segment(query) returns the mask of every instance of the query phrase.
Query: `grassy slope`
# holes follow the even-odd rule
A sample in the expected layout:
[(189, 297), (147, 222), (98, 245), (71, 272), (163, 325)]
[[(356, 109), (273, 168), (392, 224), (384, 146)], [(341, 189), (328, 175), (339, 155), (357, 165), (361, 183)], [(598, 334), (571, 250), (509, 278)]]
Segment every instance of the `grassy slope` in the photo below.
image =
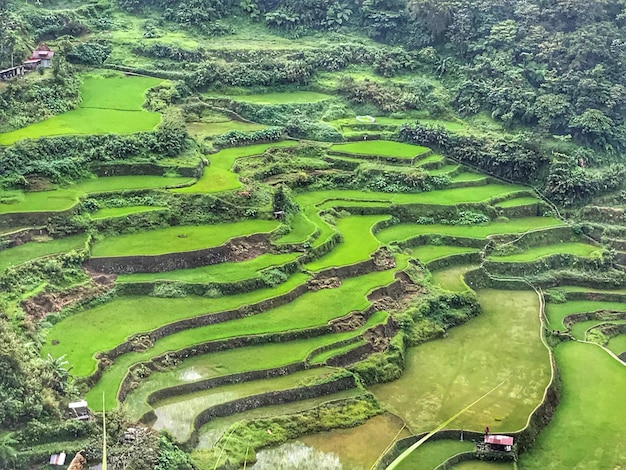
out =
[(253, 103), (262, 105), (285, 104), (312, 103), (332, 99), (333, 96), (321, 93), (309, 91), (296, 91), (292, 92), (278, 92), (257, 94), (233, 95), (228, 97), (236, 101)]
[(387, 202), (397, 204), (424, 204), (453, 205), (461, 203), (474, 203), (488, 201), (495, 197), (510, 194), (524, 189), (523, 187), (507, 184), (490, 184), (478, 187), (445, 189), (418, 193), (391, 193), (350, 190), (334, 190), (316, 191), (297, 194), (296, 200), (303, 207), (310, 207), (326, 201), (337, 200), (337, 206), (344, 199)]
[(278, 255), (267, 253), (252, 260), (235, 263), (224, 263), (196, 268), (171, 271), (160, 273), (142, 273), (117, 276), (117, 282), (151, 282), (159, 280), (178, 281), (200, 283), (220, 282), (223, 283), (232, 282), (252, 278), (256, 276), (259, 270), (284, 264), (294, 260), (302, 254), (296, 253), (278, 254)]
[(621, 334), (610, 339), (608, 343), (607, 348), (615, 354), (619, 356), (622, 352), (626, 352), (626, 334)]
[(153, 129), (159, 122), (160, 114), (142, 110), (141, 106), (144, 101), (144, 94), (149, 88), (159, 84), (163, 80), (146, 77), (127, 77), (121, 75), (114, 77), (87, 76), (84, 80), (81, 89), (82, 102), (79, 108), (12, 132), (0, 134), (0, 145), (10, 145), (24, 138), (36, 138), (44, 136), (79, 134), (130, 133)]
[(317, 260), (304, 266), (305, 268), (314, 271), (319, 271), (327, 268), (351, 264), (368, 259), (371, 254), (378, 248), (380, 244), (373, 235), (371, 230), (373, 225), (390, 217), (386, 215), (373, 215), (371, 216), (353, 216), (337, 220), (337, 229), (342, 235), (343, 241), (328, 254)]
[(561, 304), (549, 303), (546, 304), (546, 313), (549, 323), (548, 327), (551, 329), (561, 330), (565, 330), (563, 323), (563, 318), (567, 315), (575, 313), (593, 312), (600, 310), (609, 310), (626, 311), (626, 304), (618, 302), (577, 301), (569, 301)]
[(91, 219), (97, 220), (117, 217), (121, 217), (134, 214), (153, 211), (162, 209), (166, 209), (164, 207), (154, 206), (129, 206), (127, 207), (121, 207), (107, 208), (101, 209), (91, 214)]
[(517, 207), (532, 204), (536, 204), (542, 201), (538, 199), (533, 197), (519, 197), (521, 198), (516, 198), (503, 201), (494, 205), (497, 207), (507, 208), (508, 207)]
[(349, 153), (357, 155), (366, 155), (392, 157), (407, 159), (411, 159), (419, 155), (430, 151), (429, 148), (396, 142), (381, 140), (373, 141), (362, 141), (344, 144), (334, 144), (331, 148), (331, 150), (344, 153)]
[(253, 145), (242, 147), (228, 148), (209, 156), (211, 164), (205, 168), (203, 175), (195, 185), (184, 188), (173, 190), (173, 192), (182, 193), (210, 193), (236, 189), (241, 187), (238, 177), (231, 169), (235, 161), (239, 158), (247, 157), (261, 154), (270, 148), (276, 148), (297, 146), (299, 142), (293, 141), (283, 141), (274, 143)]
[(275, 243), (278, 244), (301, 243), (305, 242), (315, 231), (316, 227), (307, 217), (302, 211), (295, 214), (295, 215), (291, 224), (292, 228), (290, 232), (278, 239)]
[(524, 426), (530, 413), (540, 402), (550, 377), (549, 354), (539, 338), (540, 323), (538, 314), (539, 304), (535, 292), (522, 291), (478, 290), (477, 295), (483, 309), (481, 315), (449, 331), (446, 338), (434, 340), (409, 350), (405, 372), (397, 381), (387, 384), (373, 385), (370, 389), (387, 409), (404, 418), (413, 432), (429, 431), (504, 380), (502, 387), (458, 418), (450, 427), (481, 431), (487, 425), (495, 432), (517, 430)]
[(473, 451), (476, 445), (471, 441), (443, 440), (438, 440), (425, 443), (409, 455), (398, 468), (402, 470), (427, 469), (433, 469), (452, 456), (462, 452)]
[(383, 312), (377, 312), (363, 327), (354, 332), (338, 333), (325, 336), (282, 343), (270, 343), (240, 348), (236, 348), (189, 358), (172, 369), (152, 374), (134, 391), (130, 394), (125, 402), (135, 417), (139, 417), (151, 408), (145, 401), (149, 394), (157, 390), (193, 381), (205, 380), (210, 378), (256, 370), (263, 370), (282, 366), (305, 360), (310, 353), (317, 348), (353, 337), (361, 333), (366, 329), (384, 321), (387, 315)]
[[(269, 310), (260, 314), (223, 323), (193, 329), (177, 333), (166, 337), (157, 342), (153, 348), (143, 353), (130, 353), (117, 358), (115, 363), (88, 394), (94, 397), (101, 396), (103, 390), (111, 399), (107, 400), (107, 406), (113, 407), (115, 403), (115, 394), (128, 367), (135, 363), (165, 352), (208, 341), (239, 336), (296, 330), (323, 325), (331, 320), (367, 307), (366, 294), (374, 288), (392, 283), (395, 270), (377, 272), (346, 280), (339, 288), (307, 293), (289, 304)], [(84, 353), (79, 357), (84, 360)]]
[(411, 256), (418, 259), (424, 263), (427, 263), (434, 260), (457, 254), (477, 252), (478, 250), (474, 248), (453, 246), (423, 245), (411, 249)]
[(454, 266), (444, 269), (436, 271), (432, 274), (432, 280), (434, 285), (442, 289), (454, 292), (461, 292), (466, 291), (469, 289), (467, 285), (464, 281), (463, 276), (469, 270), (479, 267), (475, 265), (461, 265), (459, 266)]
[(194, 418), (203, 410), (218, 404), (224, 403), (244, 397), (272, 391), (295, 388), (311, 380), (317, 379), (333, 372), (333, 369), (325, 368), (317, 368), (302, 371), (276, 378), (251, 381), (214, 388), (182, 396), (173, 397), (155, 405), (155, 412), (157, 419), (153, 426), (156, 430), (167, 429), (178, 441), (183, 441), (189, 437)]
[(104, 177), (92, 179), (51, 191), (33, 192), (25, 192), (21, 201), (11, 204), (0, 204), (0, 214), (5, 213), (34, 212), (61, 211), (70, 209), (78, 202), (79, 198), (91, 194), (125, 190), (163, 188), (181, 185), (193, 181), (189, 178), (152, 176), (115, 176), (113, 177)]
[(14, 266), (44, 256), (61, 253), (84, 248), (86, 240), (86, 235), (75, 235), (75, 236), (39, 242), (35, 241), (4, 250), (0, 251), (0, 271), (12, 266)]
[(600, 250), (602, 248), (584, 243), (570, 242), (566, 242), (550, 245), (539, 246), (523, 251), (525, 252), (504, 256), (491, 256), (492, 261), (511, 262), (529, 262), (534, 261), (546, 256), (557, 254), (568, 254), (583, 257), (588, 257), (593, 253)]
[(559, 344), (555, 351), (555, 356), (560, 372), (561, 381), (563, 386), (561, 400), (551, 421), (538, 438), (530, 451), (522, 455), (518, 468), (526, 470), (540, 469), (544, 470), (571, 469), (618, 469), (623, 466), (626, 453), (626, 408), (623, 403), (624, 391), (626, 387), (626, 368), (599, 348), (593, 345), (569, 342)]
[(99, 257), (143, 255), (155, 255), (174, 252), (187, 252), (221, 245), (232, 238), (259, 233), (268, 233), (278, 226), (277, 221), (255, 220), (246, 221), (206, 226), (177, 226), (131, 234), (108, 237), (98, 241), (93, 245), (92, 256)]
[(386, 228), (376, 234), (377, 238), (384, 243), (388, 243), (394, 241), (400, 241), (423, 234), (435, 234), (475, 238), (484, 238), (489, 235), (498, 234), (508, 234), (523, 233), (527, 231), (563, 225), (563, 223), (557, 219), (546, 217), (526, 217), (528, 218), (513, 219), (507, 222), (495, 222), (485, 225), (475, 225), (471, 226), (457, 225), (448, 225), (434, 224), (430, 225), (420, 224), (401, 224)]
[[(305, 281), (307, 277), (303, 275), (296, 275), (280, 286), (232, 296), (226, 296), (216, 299), (201, 297), (191, 297), (171, 299), (144, 296), (120, 297), (112, 301), (73, 315), (54, 325), (48, 334), (47, 341), (41, 351), (44, 356), (49, 353), (56, 357), (67, 354), (67, 359), (73, 366), (72, 373), (77, 376), (84, 376), (90, 374), (95, 366), (95, 362), (92, 357), (96, 352), (109, 350), (133, 334), (150, 330), (174, 321), (199, 315), (232, 309), (286, 293)], [(53, 340), (60, 341), (57, 345), (50, 345)], [(73, 334), (80, 330), (80, 335)]]

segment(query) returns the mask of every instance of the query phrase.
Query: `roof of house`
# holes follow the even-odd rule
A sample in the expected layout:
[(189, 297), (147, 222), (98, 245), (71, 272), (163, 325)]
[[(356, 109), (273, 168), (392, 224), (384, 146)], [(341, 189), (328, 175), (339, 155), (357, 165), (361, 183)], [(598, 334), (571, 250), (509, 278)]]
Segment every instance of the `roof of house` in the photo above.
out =
[(489, 436), (485, 436), (485, 438), (484, 442), (486, 443), (500, 445), (508, 446), (512, 446), (514, 441), (513, 437), (504, 435), (487, 435)]
[(38, 50), (34, 50), (31, 59), (50, 59), (54, 56), (54, 52), (52, 51)]

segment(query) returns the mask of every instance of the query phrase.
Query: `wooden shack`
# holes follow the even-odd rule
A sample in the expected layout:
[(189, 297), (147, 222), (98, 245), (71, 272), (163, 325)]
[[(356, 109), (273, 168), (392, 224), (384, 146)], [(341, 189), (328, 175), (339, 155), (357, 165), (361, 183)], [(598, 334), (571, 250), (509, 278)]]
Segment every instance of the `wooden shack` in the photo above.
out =
[(23, 65), (19, 65), (4, 70), (0, 70), (0, 80), (8, 80), (14, 78), (19, 77), (25, 74), (25, 68)]

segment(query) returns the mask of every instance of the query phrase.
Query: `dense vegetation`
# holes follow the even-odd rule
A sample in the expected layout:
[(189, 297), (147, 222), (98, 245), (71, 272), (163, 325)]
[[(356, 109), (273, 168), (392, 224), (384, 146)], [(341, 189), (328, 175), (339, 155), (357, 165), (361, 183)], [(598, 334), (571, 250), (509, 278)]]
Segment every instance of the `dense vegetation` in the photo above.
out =
[[(381, 440), (430, 430), (507, 375), (500, 397), (509, 408), (494, 416), (495, 396), (458, 421), (459, 426), (480, 431), (487, 421), (498, 433), (522, 429), (548, 387), (563, 398), (553, 421), (530, 446), (546, 423), (533, 421), (519, 441), (522, 468), (544, 468), (580, 408), (601, 439), (594, 459), (584, 454), (586, 434), (576, 428), (570, 445), (548, 464), (581, 461), (590, 468), (613, 468), (623, 448), (622, 414), (614, 411), (614, 386), (585, 386), (575, 400), (582, 364), (597, 360), (586, 341), (604, 347), (596, 384), (622, 372), (616, 365), (623, 356), (626, 247), (626, 3), (621, 0), (529, 0), (505, 3), (488, 0), (102, 0), (93, 2), (0, 0), (0, 70), (23, 62), (37, 44), (46, 43), (56, 52), (52, 65), (0, 84), (0, 468), (30, 468), (62, 449), (84, 452), (91, 462), (102, 458), (100, 420), (83, 423), (68, 418), (67, 402), (85, 397), (97, 413), (107, 408), (110, 464), (115, 468), (149, 469), (235, 468), (259, 457), (258, 450), (314, 433), (359, 425), (389, 410), (404, 424), (376, 437)], [(132, 443), (119, 441), (126, 427), (139, 421), (153, 425)], [(461, 448), (444, 439), (434, 459), (439, 463)], [(497, 354), (516, 356), (514, 366), (487, 362)], [(370, 467), (385, 449), (377, 449), (358, 463)], [(550, 360), (555, 358), (564, 380), (551, 379)], [(545, 314), (539, 320), (537, 298), (546, 300)]]

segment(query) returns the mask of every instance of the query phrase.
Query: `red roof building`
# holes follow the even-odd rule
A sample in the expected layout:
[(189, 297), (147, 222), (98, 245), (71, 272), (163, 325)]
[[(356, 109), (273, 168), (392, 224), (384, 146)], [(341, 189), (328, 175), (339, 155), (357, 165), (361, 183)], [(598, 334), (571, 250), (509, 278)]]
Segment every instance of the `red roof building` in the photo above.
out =
[(50, 67), (55, 53), (45, 44), (40, 44), (36, 50), (34, 50), (30, 58), (24, 63), (29, 65), (31, 69), (39, 65), (46, 67)]
[(511, 451), (514, 442), (514, 438), (510, 436), (502, 435), (491, 435), (487, 434), (484, 438), (484, 443), (489, 449), (494, 450), (509, 452)]

